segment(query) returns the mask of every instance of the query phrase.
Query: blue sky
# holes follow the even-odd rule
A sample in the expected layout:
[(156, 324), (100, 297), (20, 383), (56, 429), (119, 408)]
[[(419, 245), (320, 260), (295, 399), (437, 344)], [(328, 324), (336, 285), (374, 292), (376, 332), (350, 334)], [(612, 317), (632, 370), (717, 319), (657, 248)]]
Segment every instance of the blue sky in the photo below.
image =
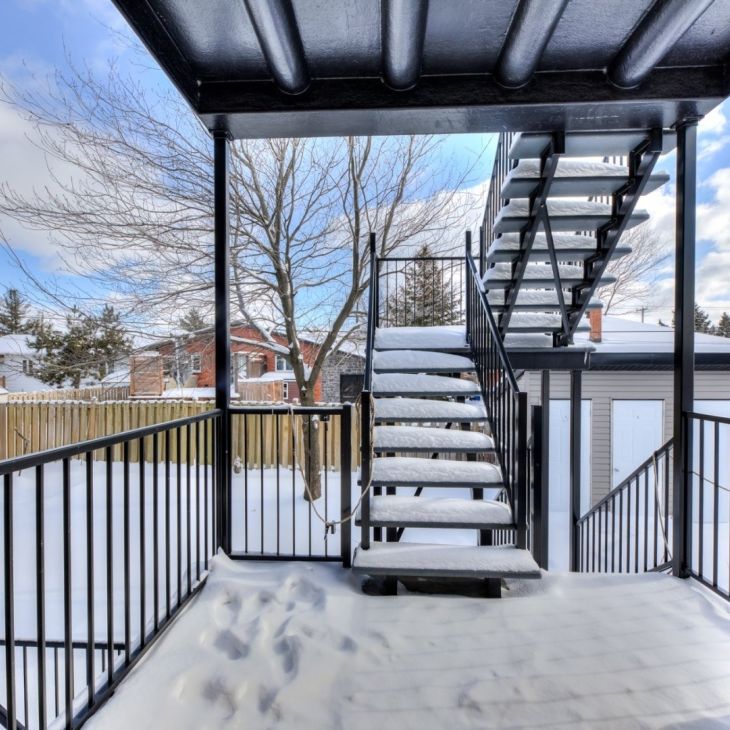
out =
[[(139, 60), (129, 51), (128, 43), (131, 33), (109, 0), (3, 0), (0, 4), (0, 76), (14, 80), (42, 79), (67, 66), (68, 58), (102, 72), (110, 58), (117, 59), (121, 66), (134, 66), (133, 71), (150, 84), (167, 84), (160, 70), (139, 67)], [(726, 102), (701, 123), (698, 171), (698, 299), (715, 321), (725, 309), (730, 311), (730, 293), (725, 283), (730, 265), (730, 103)], [(0, 102), (0, 180), (25, 191), (42, 184), (48, 173), (43, 159), (27, 138), (28, 128)], [(58, 260), (53, 246), (42, 232), (23, 230), (13, 223), (0, 219), (0, 228), (12, 243), (19, 256), (44, 278), (58, 274)], [(673, 187), (673, 183), (642, 201), (652, 215), (652, 221), (670, 251), (673, 245)], [(488, 135), (456, 135), (446, 142), (448, 156), (455, 166), (468, 165), (488, 141)], [(666, 319), (671, 309), (671, 261), (649, 306), (647, 316), (652, 322), (661, 316)], [(19, 273), (6, 254), (0, 252), (0, 288), (19, 282)], [(492, 167), (488, 154), (473, 176), (471, 183), (486, 179)], [(672, 154), (662, 159), (660, 166), (673, 176), (676, 157)]]

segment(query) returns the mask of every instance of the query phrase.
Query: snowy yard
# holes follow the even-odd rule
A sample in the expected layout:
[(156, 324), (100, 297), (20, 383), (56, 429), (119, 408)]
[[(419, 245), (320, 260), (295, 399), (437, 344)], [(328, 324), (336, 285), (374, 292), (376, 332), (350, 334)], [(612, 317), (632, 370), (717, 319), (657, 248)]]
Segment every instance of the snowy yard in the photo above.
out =
[(503, 600), (417, 595), (366, 597), (351, 573), (333, 565), (251, 563), (237, 564), (218, 556), (203, 592), (117, 691), (112, 699), (88, 725), (92, 728), (302, 728), (487, 728), (583, 727), (590, 728), (727, 727), (730, 723), (730, 608), (696, 584), (658, 575), (624, 576), (546, 575), (542, 581), (511, 583)]

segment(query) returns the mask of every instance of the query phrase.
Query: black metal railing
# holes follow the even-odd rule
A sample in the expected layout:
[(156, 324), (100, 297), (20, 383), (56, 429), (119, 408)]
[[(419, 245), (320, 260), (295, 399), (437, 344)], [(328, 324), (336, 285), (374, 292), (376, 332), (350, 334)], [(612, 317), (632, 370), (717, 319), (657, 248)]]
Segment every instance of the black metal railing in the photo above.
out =
[(456, 325), (465, 323), (465, 260), (463, 256), (431, 256), (410, 258), (398, 257), (376, 258), (376, 276), (378, 284), (378, 321), (387, 327)]
[[(342, 561), (349, 568), (351, 557), (351, 526), (350, 521), (352, 478), (352, 404), (334, 406), (298, 406), (272, 405), (231, 407), (230, 437), (232, 465), (229, 517), (232, 546), (231, 557), (239, 559), (320, 560)], [(322, 495), (313, 502), (305, 499), (307, 485), (313, 497), (318, 490)]]
[(508, 499), (517, 523), (517, 546), (523, 548), (527, 547), (528, 513), (527, 465), (528, 457), (528, 407), (527, 394), (520, 391), (515, 374), (510, 363), (473, 258), (467, 249), (466, 263), (467, 281), (466, 286), (467, 336), (478, 375), (491, 432), (495, 445)]
[[(215, 517), (220, 499), (215, 474), (216, 441), (219, 437), (220, 412), (210, 412), (0, 462), (2, 485), (4, 631), (0, 648), (4, 673), (0, 694), (6, 727), (45, 728), (52, 723), (77, 728), (105, 701), (126, 674), (204, 583), (209, 562), (219, 543)], [(114, 461), (115, 451), (121, 449), (122, 461)]]
[(514, 165), (514, 161), (509, 158), (509, 150), (516, 134), (512, 132), (501, 132), (498, 139), (484, 214), (480, 235), (480, 263), (479, 272), (483, 275), (485, 268), (485, 255), (494, 238), (493, 229), (495, 220), (501, 209), (508, 201), (502, 198), (501, 191), (505, 179)]
[(671, 439), (654, 453), (578, 520), (579, 560), (579, 572), (630, 573), (644, 572), (666, 567), (671, 559), (672, 529), (671, 509), (673, 444)]
[(360, 405), (361, 474), (360, 479), (361, 496), (360, 517), (361, 534), (360, 545), (361, 549), (366, 550), (370, 548), (370, 482), (372, 474), (374, 404), (372, 392), (373, 357), (376, 330), (379, 325), (379, 306), (380, 296), (375, 234), (371, 232), (369, 242), (370, 268), (365, 370)]
[(687, 469), (688, 499), (686, 525), (688, 530), (689, 566), (692, 577), (730, 601), (730, 419), (687, 411), (684, 415), (689, 448), (686, 461)]

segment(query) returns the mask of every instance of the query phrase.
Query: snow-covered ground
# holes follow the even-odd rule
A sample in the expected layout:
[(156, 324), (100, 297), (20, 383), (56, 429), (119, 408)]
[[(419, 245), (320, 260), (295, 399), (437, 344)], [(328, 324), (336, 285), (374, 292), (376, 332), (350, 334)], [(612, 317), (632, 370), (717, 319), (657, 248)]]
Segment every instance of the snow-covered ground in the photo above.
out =
[(695, 584), (659, 575), (626, 576), (546, 575), (542, 581), (511, 582), (503, 600), (417, 595), (382, 597), (363, 596), (353, 575), (337, 566), (316, 564), (233, 563), (219, 556), (204, 590), (89, 724), (95, 730), (121, 728), (288, 728), (325, 730), (331, 728), (592, 728), (727, 727), (730, 722), (730, 608)]

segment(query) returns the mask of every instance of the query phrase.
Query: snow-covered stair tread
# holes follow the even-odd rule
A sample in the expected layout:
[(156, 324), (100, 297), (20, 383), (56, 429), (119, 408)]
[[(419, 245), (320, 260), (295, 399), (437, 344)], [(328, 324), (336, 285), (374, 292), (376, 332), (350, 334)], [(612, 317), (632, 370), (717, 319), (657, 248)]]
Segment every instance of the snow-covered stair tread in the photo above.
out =
[[(516, 309), (526, 311), (538, 311), (557, 310), (559, 306), (556, 289), (549, 290), (539, 289), (520, 289), (517, 296)], [(505, 292), (501, 290), (489, 290), (488, 295), (489, 302), (495, 312), (501, 311), (505, 304)], [(588, 309), (602, 308), (603, 304), (600, 299), (593, 297), (588, 304)], [(567, 291), (565, 295), (566, 302), (571, 300)]]
[(404, 496), (373, 496), (370, 502), (370, 520), (373, 525), (386, 527), (388, 526), (464, 528), (487, 528), (493, 525), (512, 526), (514, 523), (509, 505), (495, 500), (479, 500), (443, 497), (435, 498)]
[(375, 426), (374, 431), (374, 448), (377, 453), (400, 452), (436, 452), (465, 453), (486, 452), (494, 450), (494, 443), (492, 438), (482, 433), (475, 431), (464, 431), (457, 429), (435, 428), (416, 426)]
[(482, 403), (461, 403), (449, 401), (412, 398), (375, 398), (375, 421), (410, 422), (447, 422), (460, 423), (486, 420), (486, 412)]
[[(547, 203), (547, 208), (552, 230), (557, 231), (595, 230), (599, 227), (610, 222), (612, 218), (612, 209), (610, 205), (592, 201), (550, 199)], [(509, 203), (501, 208), (495, 220), (493, 230), (496, 235), (508, 232), (519, 232), (529, 223), (530, 219), (529, 201), (524, 199), (512, 199)], [(642, 210), (634, 210), (627, 222), (626, 229), (631, 228), (649, 219), (649, 214)]]
[[(557, 331), (562, 329), (562, 319), (560, 314), (556, 314), (529, 312), (515, 312), (512, 316), (509, 323), (508, 331), (527, 332), (538, 332)], [(583, 320), (577, 326), (576, 331), (590, 331), (590, 326), (587, 321)]]
[[(595, 237), (564, 233), (555, 233), (553, 237), (557, 259), (571, 261), (582, 260), (596, 253), (597, 243)], [(494, 239), (487, 253), (487, 263), (511, 261), (520, 256), (520, 235), (516, 233), (506, 233), (498, 238)], [(530, 255), (530, 261), (549, 261), (549, 254), (545, 233), (536, 233)], [(631, 254), (631, 248), (627, 246), (618, 246), (614, 251), (613, 257), (621, 257)]]
[[(554, 285), (553, 269), (550, 265), (539, 263), (527, 263), (522, 283), (522, 287), (531, 287), (546, 288)], [(487, 269), (482, 280), (487, 289), (511, 287), (513, 280), (512, 264), (499, 263)], [(563, 286), (571, 286), (583, 281), (584, 273), (582, 266), (566, 264), (558, 264), (558, 269)], [(601, 284), (614, 283), (615, 277), (609, 274), (602, 277)]]
[(435, 375), (388, 373), (373, 374), (372, 381), (373, 394), (378, 395), (390, 395), (417, 396), (421, 395), (462, 396), (474, 395), (479, 393), (479, 385), (467, 379), (455, 378)]
[(374, 350), (405, 350), (463, 351), (468, 349), (466, 341), (466, 331), (464, 325), (445, 325), (430, 327), (393, 327), (376, 329), (374, 345)]
[(388, 350), (380, 352), (376, 351), (373, 356), (373, 367), (375, 372), (428, 373), (446, 372), (450, 373), (459, 372), (472, 372), (475, 368), (471, 359), (457, 354), (423, 350)]
[(398, 542), (390, 543), (373, 543), (367, 551), (358, 546), (353, 561), (353, 571), (370, 575), (394, 575), (398, 576), (488, 578), (508, 577), (519, 578), (541, 578), (540, 569), (528, 551), (509, 546), (486, 546), (436, 545)]
[[(503, 481), (500, 469), (497, 465), (485, 462), (461, 461), (446, 459), (433, 459), (414, 457), (385, 457), (374, 459), (372, 470), (372, 485), (380, 486), (466, 487), (470, 488), (491, 487), (496, 488), (502, 485)], [(487, 496), (494, 497), (497, 493)]]
[[(611, 195), (628, 182), (629, 178), (628, 165), (623, 165), (583, 159), (569, 159), (563, 158), (559, 160), (550, 189), (550, 196), (573, 196), (577, 197)], [(501, 189), (502, 197), (509, 199), (528, 197), (534, 190), (539, 180), (540, 168), (540, 161), (536, 159), (523, 159), (507, 175)], [(656, 173), (651, 175), (644, 190), (645, 194), (656, 190), (668, 181), (669, 176), (663, 173)]]
[[(570, 132), (565, 135), (565, 157), (589, 157), (616, 156), (625, 155), (646, 140), (648, 135), (648, 131), (618, 131), (602, 132)], [(551, 140), (550, 134), (542, 132), (523, 132), (515, 136), (509, 150), (509, 157), (513, 159), (539, 158)], [(664, 133), (663, 152), (667, 152), (676, 145), (676, 135), (672, 133)]]

